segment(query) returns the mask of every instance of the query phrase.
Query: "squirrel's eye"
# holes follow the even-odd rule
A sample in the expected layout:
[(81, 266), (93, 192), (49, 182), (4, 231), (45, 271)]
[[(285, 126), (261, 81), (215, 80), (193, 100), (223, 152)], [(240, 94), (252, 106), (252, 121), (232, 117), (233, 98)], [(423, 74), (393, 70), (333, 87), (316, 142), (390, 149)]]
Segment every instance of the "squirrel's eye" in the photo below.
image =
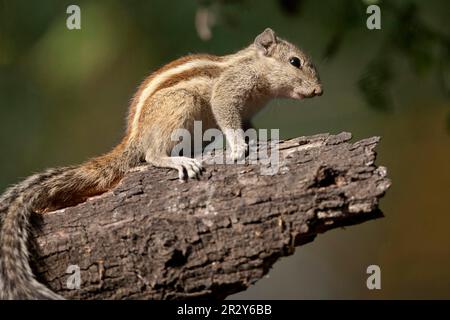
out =
[(297, 57), (292, 57), (289, 59), (289, 63), (292, 65), (297, 68), (300, 68), (301, 64), (301, 62), (299, 58)]

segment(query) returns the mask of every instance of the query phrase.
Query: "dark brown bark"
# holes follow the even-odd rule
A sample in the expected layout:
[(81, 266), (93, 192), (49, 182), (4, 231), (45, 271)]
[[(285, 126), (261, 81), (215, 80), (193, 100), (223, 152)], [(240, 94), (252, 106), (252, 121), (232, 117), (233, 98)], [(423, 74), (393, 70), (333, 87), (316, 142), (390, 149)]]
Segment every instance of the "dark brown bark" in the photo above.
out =
[[(276, 175), (261, 175), (260, 165), (208, 165), (200, 181), (179, 182), (175, 171), (146, 167), (130, 172), (114, 190), (74, 207), (48, 213), (36, 219), (34, 232), (36, 243), (34, 267), (40, 280), (65, 297), (75, 299), (180, 299), (196, 297), (222, 298), (245, 289), (265, 275), (280, 257), (292, 254), (296, 246), (312, 241), (317, 234), (333, 228), (359, 223), (382, 216), (377, 203), (390, 185), (385, 168), (375, 166), (375, 148), (380, 138), (374, 137), (351, 143), (349, 132), (336, 135), (326, 134), (281, 141), (279, 146), (281, 167)], [(81, 270), (81, 288), (73, 290), (67, 289), (66, 282), (69, 276), (66, 271), (69, 265), (78, 265)]]

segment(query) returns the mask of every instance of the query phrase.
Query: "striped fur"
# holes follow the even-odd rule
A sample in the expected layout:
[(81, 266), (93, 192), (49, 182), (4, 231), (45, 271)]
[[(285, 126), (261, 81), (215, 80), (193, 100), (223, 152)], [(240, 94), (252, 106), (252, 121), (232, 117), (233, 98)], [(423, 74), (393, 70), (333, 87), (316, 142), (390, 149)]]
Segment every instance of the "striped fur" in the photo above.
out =
[(129, 135), (133, 136), (137, 133), (139, 120), (141, 119), (141, 114), (146, 102), (155, 92), (174, 84), (199, 75), (203, 72), (209, 72), (214, 73), (215, 77), (219, 76), (221, 70), (238, 62), (251, 54), (247, 49), (238, 55), (231, 55), (222, 57), (200, 54), (186, 56), (176, 60), (166, 65), (149, 76), (143, 83), (136, 94), (131, 104), (128, 126), (131, 130)]

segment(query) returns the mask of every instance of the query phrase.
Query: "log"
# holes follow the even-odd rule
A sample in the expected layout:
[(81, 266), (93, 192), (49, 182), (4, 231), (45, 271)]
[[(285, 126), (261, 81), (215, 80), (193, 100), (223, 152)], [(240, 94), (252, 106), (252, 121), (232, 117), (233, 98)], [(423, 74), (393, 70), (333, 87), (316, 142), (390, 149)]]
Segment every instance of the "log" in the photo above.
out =
[[(265, 275), (279, 258), (293, 254), (296, 247), (311, 241), (318, 234), (334, 228), (356, 224), (384, 216), (378, 207), (379, 200), (390, 186), (386, 168), (374, 164), (376, 156), (375, 149), (380, 137), (373, 137), (352, 143), (349, 132), (336, 135), (324, 134), (279, 141), (279, 170), (273, 175), (261, 174), (262, 164), (221, 165), (217, 164), (207, 165), (203, 176), (198, 180), (179, 182), (176, 171), (145, 166), (132, 170), (112, 191), (75, 206), (33, 217), (32, 266), (39, 280), (68, 299), (174, 299), (207, 298), (221, 299), (247, 288)], [(73, 289), (74, 277), (79, 269), (81, 285)]]

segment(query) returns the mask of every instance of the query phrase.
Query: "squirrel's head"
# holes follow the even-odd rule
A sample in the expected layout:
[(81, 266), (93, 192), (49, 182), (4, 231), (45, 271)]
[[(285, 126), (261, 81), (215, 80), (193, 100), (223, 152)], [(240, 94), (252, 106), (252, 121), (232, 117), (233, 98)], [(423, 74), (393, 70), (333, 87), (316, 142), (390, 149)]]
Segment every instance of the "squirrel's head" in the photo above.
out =
[(268, 28), (256, 37), (253, 45), (258, 52), (259, 57), (259, 61), (264, 69), (264, 74), (271, 93), (277, 96), (299, 99), (323, 94), (322, 86), (317, 71), (308, 56), (293, 44), (277, 37), (275, 33), (272, 29)]

